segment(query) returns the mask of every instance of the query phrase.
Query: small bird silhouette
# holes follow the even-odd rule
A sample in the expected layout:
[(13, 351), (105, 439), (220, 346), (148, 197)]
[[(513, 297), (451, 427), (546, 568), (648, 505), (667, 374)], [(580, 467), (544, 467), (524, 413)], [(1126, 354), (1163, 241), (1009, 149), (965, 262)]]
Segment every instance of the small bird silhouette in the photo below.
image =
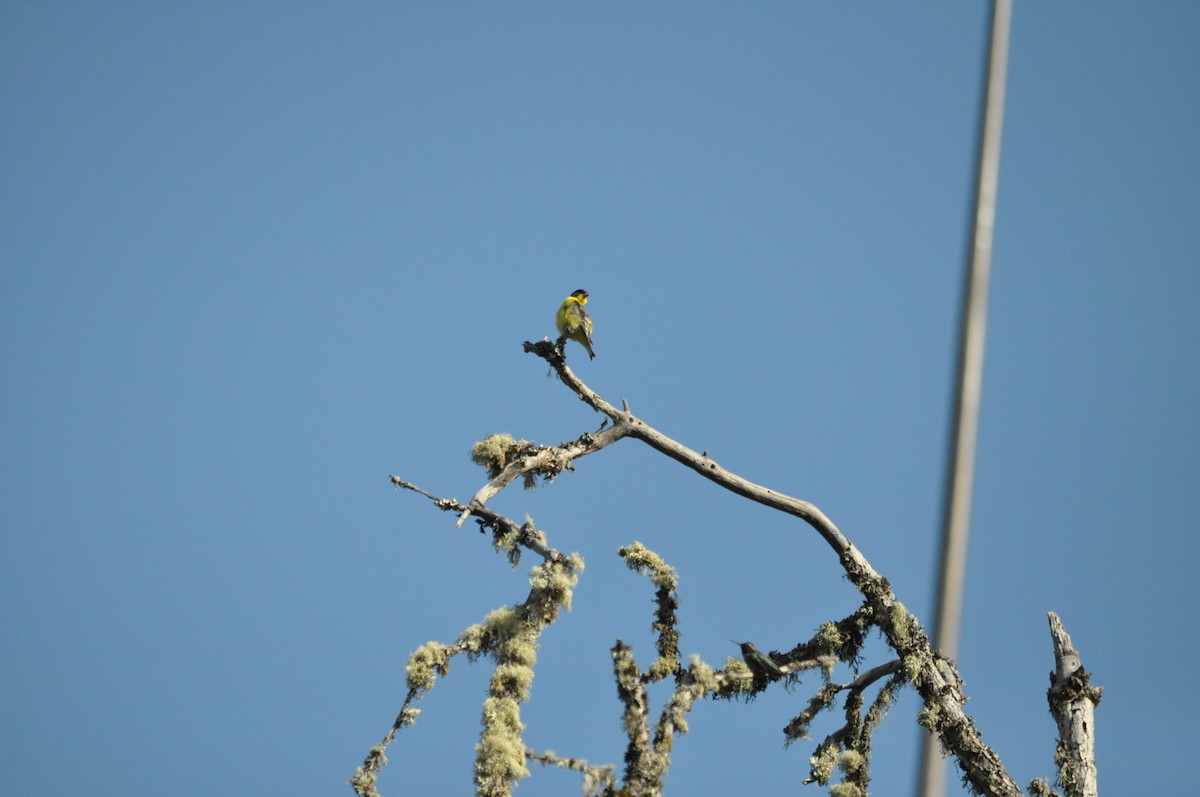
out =
[(749, 642), (738, 643), (732, 640), (733, 644), (739, 645), (743, 659), (756, 678), (771, 680), (782, 678), (785, 674), (774, 660), (764, 653), (756, 649), (753, 643)]

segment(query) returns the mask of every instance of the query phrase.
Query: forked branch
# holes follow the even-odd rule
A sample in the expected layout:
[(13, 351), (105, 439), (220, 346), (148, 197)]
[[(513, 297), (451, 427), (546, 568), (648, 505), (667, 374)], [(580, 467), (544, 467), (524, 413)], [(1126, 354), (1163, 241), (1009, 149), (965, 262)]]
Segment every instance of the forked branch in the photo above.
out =
[(834, 551), (848, 578), (865, 598), (873, 622), (882, 630), (903, 664), (904, 671), (924, 701), (923, 724), (938, 734), (945, 750), (955, 756), (968, 782), (979, 792), (997, 797), (1015, 797), (1022, 793), (994, 751), (984, 744), (972, 720), (962, 708), (967, 698), (961, 689), (961, 680), (951, 663), (933, 651), (930, 641), (917, 620), (894, 595), (887, 580), (873, 569), (865, 557), (815, 505), (754, 483), (723, 468), (705, 453), (697, 452), (658, 431), (630, 412), (627, 403), (619, 410), (580, 380), (548, 340), (535, 343), (525, 342), (523, 349), (544, 359), (568, 388), (593, 409), (606, 415), (613, 422), (611, 443), (622, 437), (634, 437), (730, 491), (803, 520), (819, 534)]

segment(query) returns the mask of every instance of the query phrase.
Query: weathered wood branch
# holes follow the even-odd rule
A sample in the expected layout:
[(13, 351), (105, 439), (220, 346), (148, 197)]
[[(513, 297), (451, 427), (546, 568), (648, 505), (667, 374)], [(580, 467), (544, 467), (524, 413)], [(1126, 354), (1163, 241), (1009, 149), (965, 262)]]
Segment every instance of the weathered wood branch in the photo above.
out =
[(1094, 710), (1100, 701), (1102, 688), (1090, 686), (1090, 674), (1082, 666), (1081, 659), (1060, 619), (1053, 611), (1048, 616), (1055, 657), (1056, 669), (1050, 676), (1051, 685), (1047, 696), (1051, 712), (1058, 726), (1059, 738), (1055, 757), (1059, 770), (1059, 780), (1067, 797), (1097, 797), (1097, 773), (1095, 761), (1095, 739)]
[(625, 432), (610, 428), (582, 435), (579, 439), (557, 446), (540, 447), (536, 452), (518, 458), (506, 466), (493, 478), (476, 492), (461, 513), (456, 525), (460, 528), (475, 508), (481, 508), (493, 497), (519, 478), (529, 473), (557, 472), (574, 460), (598, 451), (625, 436)]
[[(532, 570), (528, 595), (521, 604), (492, 611), (483, 622), (465, 629), (453, 644), (426, 643), (411, 656), (406, 666), (409, 690), (399, 714), (383, 740), (372, 748), (349, 782), (360, 797), (379, 797), (375, 785), (378, 775), (387, 762), (386, 750), (402, 727), (413, 724), (419, 712), (411, 705), (433, 687), (436, 676), (447, 677), (452, 656), (464, 654), (473, 659), (487, 654), (496, 664), (484, 705), (480, 743), (476, 747), (475, 776), (477, 794), (492, 797), (509, 797), (518, 780), (530, 774), (525, 764), (530, 757), (521, 738), (520, 706), (528, 699), (539, 635), (570, 605), (571, 593), (584, 563), (576, 555), (566, 555), (548, 545), (546, 535), (529, 520), (522, 525), (483, 506), (465, 507), (453, 499), (438, 497), (395, 475), (389, 477), (394, 486), (422, 494), (443, 511), (468, 513), (477, 517), (483, 529), (491, 528), (495, 547), (508, 553), (515, 563), (517, 548), (529, 549), (545, 561)], [(595, 784), (602, 775), (602, 768), (592, 768), (587, 775)]]
[(624, 792), (631, 797), (652, 797), (661, 794), (663, 777), (668, 759), (658, 754), (652, 749), (649, 725), (649, 702), (645, 687), (631, 649), (622, 640), (618, 640), (611, 650), (617, 685), (618, 697), (625, 707), (622, 720), (622, 725), (628, 740), (625, 756)]
[(626, 402), (620, 410), (583, 383), (567, 365), (560, 352), (548, 341), (524, 343), (524, 350), (545, 359), (561, 380), (584, 402), (613, 421), (613, 441), (627, 435), (641, 441), (731, 492), (799, 518), (813, 528), (835, 552), (846, 574), (870, 605), (873, 619), (903, 661), (906, 673), (925, 703), (923, 722), (938, 734), (944, 748), (956, 758), (968, 782), (980, 792), (995, 797), (1016, 797), (1023, 793), (1005, 769), (997, 754), (983, 742), (971, 719), (962, 708), (967, 698), (961, 689), (961, 680), (951, 663), (934, 652), (929, 639), (915, 617), (908, 612), (892, 592), (889, 582), (874, 569), (865, 557), (815, 505), (752, 482), (719, 466), (707, 453), (699, 453), (666, 436), (631, 413)]

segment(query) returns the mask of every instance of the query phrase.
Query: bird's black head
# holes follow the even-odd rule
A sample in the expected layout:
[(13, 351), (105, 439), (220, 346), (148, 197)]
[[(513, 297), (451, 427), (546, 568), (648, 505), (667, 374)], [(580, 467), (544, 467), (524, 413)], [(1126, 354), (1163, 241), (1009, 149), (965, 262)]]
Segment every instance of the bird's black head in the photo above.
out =
[(586, 300), (589, 296), (588, 291), (581, 289), (575, 291), (570, 295), (579, 299)]

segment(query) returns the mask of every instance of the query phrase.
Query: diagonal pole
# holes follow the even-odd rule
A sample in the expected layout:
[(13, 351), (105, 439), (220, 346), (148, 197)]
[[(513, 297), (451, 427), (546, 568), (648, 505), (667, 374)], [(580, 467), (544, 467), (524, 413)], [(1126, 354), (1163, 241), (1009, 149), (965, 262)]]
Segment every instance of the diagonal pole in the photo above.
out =
[[(991, 260), (1011, 16), (1011, 0), (993, 0), (989, 54), (981, 122), (973, 233), (968, 253), (967, 278), (962, 308), (955, 404), (943, 516), (941, 560), (933, 638), (935, 647), (946, 657), (955, 658), (958, 650), (982, 380), (989, 276)], [(946, 760), (941, 756), (939, 741), (931, 734), (925, 734), (917, 797), (943, 797), (945, 792)]]

